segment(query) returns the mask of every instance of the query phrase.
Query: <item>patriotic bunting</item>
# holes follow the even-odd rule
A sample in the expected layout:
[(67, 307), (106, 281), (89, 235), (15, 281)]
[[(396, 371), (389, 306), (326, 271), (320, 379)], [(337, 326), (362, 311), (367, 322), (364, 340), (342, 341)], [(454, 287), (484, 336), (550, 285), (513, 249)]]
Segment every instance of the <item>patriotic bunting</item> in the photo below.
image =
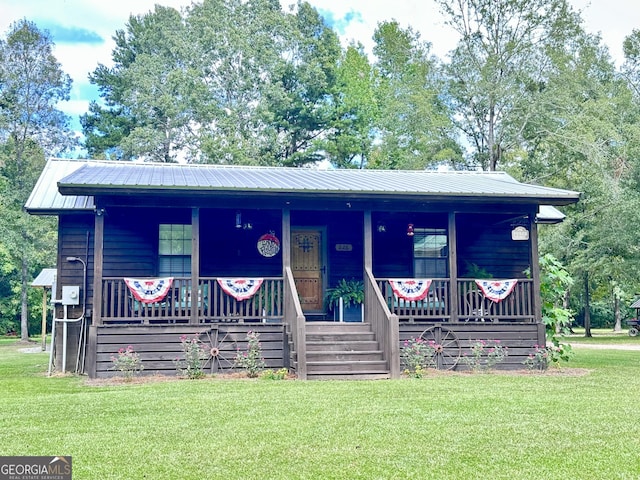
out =
[(240, 301), (248, 299), (255, 295), (262, 285), (264, 279), (260, 278), (218, 278), (217, 281), (223, 291), (237, 300)]
[(430, 279), (389, 279), (389, 282), (394, 293), (398, 298), (410, 301), (417, 301), (422, 300), (427, 296), (432, 280)]
[(517, 283), (517, 279), (510, 279), (508, 280), (475, 280), (475, 282), (486, 298), (496, 303), (500, 302), (510, 295)]
[(165, 278), (145, 279), (124, 278), (125, 283), (136, 300), (146, 304), (160, 302), (165, 298), (172, 284), (173, 277), (169, 277)]

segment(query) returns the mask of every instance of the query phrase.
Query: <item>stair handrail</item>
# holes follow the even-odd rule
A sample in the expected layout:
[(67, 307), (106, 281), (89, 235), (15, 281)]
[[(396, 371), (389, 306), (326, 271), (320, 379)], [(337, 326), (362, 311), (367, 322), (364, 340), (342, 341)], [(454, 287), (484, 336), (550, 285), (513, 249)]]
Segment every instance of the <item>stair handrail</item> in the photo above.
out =
[(389, 367), (390, 378), (395, 379), (400, 377), (399, 338), (399, 324), (397, 314), (392, 314), (385, 300), (373, 274), (371, 268), (365, 268), (365, 318), (370, 324), (382, 348), (384, 357)]
[(299, 379), (303, 380), (307, 379), (306, 347), (306, 319), (302, 310), (297, 290), (291, 268), (287, 266), (284, 270), (284, 322), (292, 341), (295, 354), (297, 359), (296, 374)]

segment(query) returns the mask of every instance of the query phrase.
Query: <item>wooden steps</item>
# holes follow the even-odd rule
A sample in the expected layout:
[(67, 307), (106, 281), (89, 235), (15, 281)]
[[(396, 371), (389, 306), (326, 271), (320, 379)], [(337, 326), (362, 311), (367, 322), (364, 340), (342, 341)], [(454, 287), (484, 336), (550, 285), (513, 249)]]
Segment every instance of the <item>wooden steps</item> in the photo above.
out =
[(311, 380), (334, 379), (380, 379), (389, 378), (389, 370), (382, 352), (369, 324), (363, 323), (309, 322), (306, 326), (307, 378)]

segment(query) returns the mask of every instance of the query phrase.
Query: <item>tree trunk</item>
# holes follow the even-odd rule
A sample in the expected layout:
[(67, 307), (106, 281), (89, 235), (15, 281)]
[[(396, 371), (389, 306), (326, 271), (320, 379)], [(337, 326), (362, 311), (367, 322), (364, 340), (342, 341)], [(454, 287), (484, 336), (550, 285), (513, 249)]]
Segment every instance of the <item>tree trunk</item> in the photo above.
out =
[(584, 302), (584, 317), (585, 337), (592, 337), (591, 330), (590, 307), (590, 295), (588, 274), (585, 274), (584, 283), (584, 295), (585, 293)]
[(614, 317), (615, 319), (614, 332), (621, 332), (622, 329), (621, 324), (620, 300), (617, 294), (614, 291)]

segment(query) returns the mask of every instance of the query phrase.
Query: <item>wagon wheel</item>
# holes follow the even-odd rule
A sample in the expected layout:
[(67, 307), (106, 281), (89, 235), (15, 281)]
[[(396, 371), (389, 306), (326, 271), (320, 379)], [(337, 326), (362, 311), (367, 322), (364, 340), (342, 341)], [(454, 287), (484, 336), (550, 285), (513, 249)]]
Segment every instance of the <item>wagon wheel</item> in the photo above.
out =
[(435, 345), (434, 360), (435, 367), (438, 369), (450, 370), (456, 367), (461, 357), (461, 348), (459, 340), (456, 334), (448, 328), (437, 325), (427, 329), (421, 334), (421, 338), (427, 342), (431, 342)]
[(638, 328), (636, 327), (630, 327), (628, 332), (629, 336), (637, 336), (639, 332)]
[(209, 368), (211, 374), (234, 369), (235, 359), (235, 342), (228, 332), (221, 334), (217, 328), (213, 328), (205, 333), (200, 335), (200, 339), (203, 345), (205, 357), (203, 365), (203, 369)]

